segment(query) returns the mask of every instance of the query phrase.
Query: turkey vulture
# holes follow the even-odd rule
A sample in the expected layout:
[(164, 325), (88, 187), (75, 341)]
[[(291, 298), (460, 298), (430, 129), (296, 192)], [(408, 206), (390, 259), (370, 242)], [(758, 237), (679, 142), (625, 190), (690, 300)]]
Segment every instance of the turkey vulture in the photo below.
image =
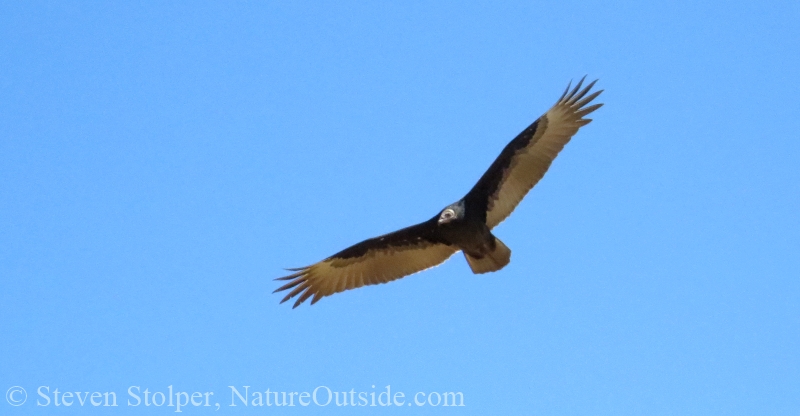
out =
[(530, 189), (543, 177), (553, 160), (578, 129), (592, 121), (584, 117), (599, 108), (602, 104), (589, 105), (603, 90), (589, 93), (596, 80), (581, 89), (585, 76), (573, 89), (570, 84), (554, 106), (511, 141), (469, 192), (460, 200), (446, 207), (429, 220), (394, 232), (360, 242), (310, 266), (288, 270), (295, 273), (275, 280), (289, 281), (274, 292), (293, 289), (282, 299), (282, 303), (299, 295), (293, 307), (294, 309), (313, 295), (312, 305), (323, 297), (358, 287), (388, 282), (439, 265), (458, 251), (462, 251), (473, 273), (477, 274), (497, 271), (509, 263), (511, 253), (509, 248), (491, 233), (492, 229), (507, 218)]

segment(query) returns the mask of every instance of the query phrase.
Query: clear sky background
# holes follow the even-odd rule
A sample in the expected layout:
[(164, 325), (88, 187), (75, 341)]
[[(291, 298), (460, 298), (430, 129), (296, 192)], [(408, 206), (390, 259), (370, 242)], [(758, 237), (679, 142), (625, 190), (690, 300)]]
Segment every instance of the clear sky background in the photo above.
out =
[[(4, 2), (0, 15), (0, 393), (16, 385), (27, 390), (27, 402), (17, 408), (0, 401), (1, 414), (173, 414), (176, 407), (127, 406), (129, 386), (156, 391), (212, 392), (222, 408), (189, 407), (185, 414), (743, 415), (800, 415), (800, 6), (799, 2), (550, 2), (323, 2), (146, 2)], [(461, 254), (432, 270), (388, 284), (346, 292), (294, 310), (272, 293), (284, 268), (308, 265), (359, 241), (428, 219), (465, 194), (511, 138), (554, 104), (569, 80), (598, 77), (604, 104), (555, 161), (547, 176), (495, 232), (513, 251), (511, 264), (497, 273), (473, 276)], [(231, 407), (231, 385), (261, 391), (311, 392), (320, 385), (339, 391), (405, 393), (406, 403), (399, 408), (306, 407), (276, 408)], [(117, 392), (118, 408), (36, 406), (40, 385), (61, 391)], [(463, 392), (465, 407), (408, 406), (416, 392)]]

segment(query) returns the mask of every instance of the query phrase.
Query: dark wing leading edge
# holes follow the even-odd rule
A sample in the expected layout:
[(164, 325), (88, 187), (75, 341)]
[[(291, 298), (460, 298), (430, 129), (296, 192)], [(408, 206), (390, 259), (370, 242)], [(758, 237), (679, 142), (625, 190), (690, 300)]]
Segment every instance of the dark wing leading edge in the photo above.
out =
[(433, 267), (445, 261), (459, 249), (448, 245), (438, 238), (435, 231), (437, 217), (433, 219), (395, 232), (363, 241), (311, 266), (290, 270), (296, 273), (277, 279), (290, 281), (274, 292), (292, 289), (283, 299), (281, 303), (300, 295), (292, 307), (295, 308), (313, 295), (312, 305), (323, 297), (347, 290), (369, 285), (384, 283)]
[(583, 117), (599, 108), (602, 104), (587, 105), (603, 91), (598, 91), (586, 96), (596, 81), (592, 82), (581, 91), (582, 79), (570, 92), (570, 85), (554, 106), (509, 143), (464, 199), (468, 205), (480, 209), (485, 209), (487, 226), (491, 229), (508, 217), (527, 193), (543, 176), (557, 155), (580, 127), (592, 121)]

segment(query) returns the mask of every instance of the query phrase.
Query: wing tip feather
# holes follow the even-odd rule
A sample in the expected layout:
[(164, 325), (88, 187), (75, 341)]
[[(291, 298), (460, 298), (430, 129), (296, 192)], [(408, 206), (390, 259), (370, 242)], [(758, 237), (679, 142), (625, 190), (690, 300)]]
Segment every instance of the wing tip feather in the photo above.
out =
[(560, 97), (558, 101), (559, 102), (561, 102), (567, 95), (571, 87), (572, 81), (571, 79), (564, 92)]
[(294, 288), (278, 303), (282, 304), (299, 295), (300, 296), (292, 307), (294, 309), (305, 301), (311, 293), (311, 285), (309, 280), (311, 268), (311, 266), (307, 266), (307, 267), (288, 269), (287, 270), (296, 272), (286, 276), (277, 278), (273, 280), (287, 281), (288, 279), (290, 281), (277, 289), (272, 293), (276, 293)]
[[(573, 88), (572, 86), (572, 81), (569, 82), (567, 87), (562, 96), (558, 99), (557, 103), (562, 104), (566, 104), (569, 106), (574, 106), (590, 91), (599, 80), (599, 79), (593, 80), (582, 89), (581, 88), (587, 76), (585, 74)], [(587, 102), (592, 101), (584, 99), (583, 101)], [(601, 89), (598, 93), (603, 91)], [(597, 95), (591, 94), (595, 97)]]
[[(572, 96), (570, 100), (566, 103), (570, 106), (576, 106), (576, 103), (584, 97), (598, 81), (598, 79), (596, 79), (591, 82), (582, 90), (577, 94)], [(590, 101), (592, 100), (587, 100)]]
[(576, 112), (576, 115), (581, 118), (595, 111), (604, 105), (602, 104), (604, 103), (600, 103), (585, 107), (580, 110)]
[(587, 76), (582, 77), (579, 81), (568, 95), (566, 100), (568, 101), (578, 92), (584, 81), (586, 77)]

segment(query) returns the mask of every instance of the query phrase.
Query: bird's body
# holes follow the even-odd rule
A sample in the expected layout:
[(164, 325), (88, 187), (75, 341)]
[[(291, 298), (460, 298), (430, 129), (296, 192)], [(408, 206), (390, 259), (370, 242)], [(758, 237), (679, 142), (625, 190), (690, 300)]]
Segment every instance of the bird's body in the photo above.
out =
[(462, 251), (472, 271), (477, 274), (499, 270), (509, 263), (511, 250), (490, 231), (508, 216), (527, 193), (542, 177), (558, 153), (580, 127), (592, 121), (583, 117), (599, 108), (602, 104), (587, 105), (603, 91), (587, 94), (596, 81), (581, 90), (582, 80), (571, 92), (569, 86), (556, 104), (509, 143), (476, 184), (462, 199), (446, 207), (428, 221), (358, 243), (311, 266), (291, 270), (296, 273), (277, 279), (290, 281), (275, 291), (292, 289), (282, 302), (299, 295), (294, 308), (313, 295), (312, 304), (331, 294), (366, 285), (384, 283), (438, 265), (458, 251)]
[[(445, 242), (463, 252), (473, 272), (477, 274), (498, 270), (510, 262), (510, 252), (504, 244), (492, 234), (486, 223), (485, 211), (480, 205), (466, 199), (465, 198), (443, 209), (437, 217), (437, 227)], [(450, 209), (458, 213), (454, 219), (446, 223), (442, 221), (442, 215)]]

